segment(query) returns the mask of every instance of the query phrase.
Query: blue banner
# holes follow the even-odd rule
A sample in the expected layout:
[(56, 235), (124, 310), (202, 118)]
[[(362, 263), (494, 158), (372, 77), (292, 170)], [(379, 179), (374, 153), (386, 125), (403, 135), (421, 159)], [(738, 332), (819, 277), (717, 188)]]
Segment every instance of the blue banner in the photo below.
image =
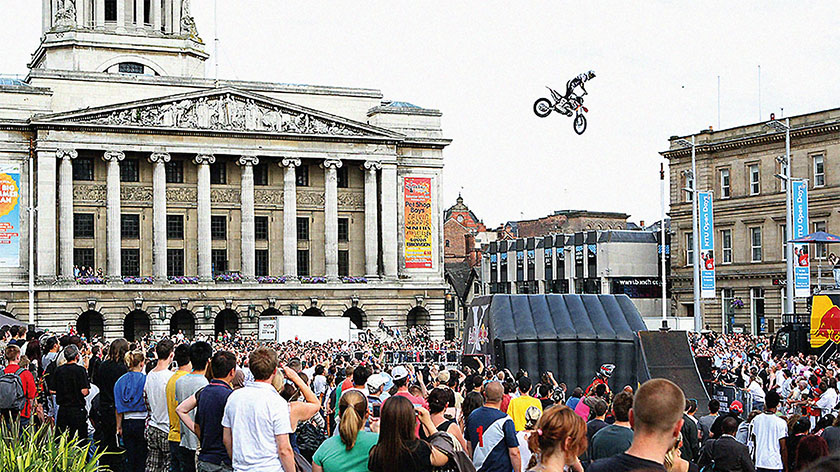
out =
[(20, 168), (18, 164), (0, 164), (0, 268), (16, 268), (20, 266), (20, 207), (19, 203), (20, 191)]
[(701, 298), (715, 298), (716, 293), (715, 274), (714, 243), (714, 221), (712, 203), (712, 192), (698, 192), (699, 232), (700, 273), (701, 293)]
[[(808, 207), (807, 182), (799, 180), (791, 182), (792, 201), (792, 235), (793, 239), (801, 238), (808, 234)], [(794, 254), (794, 275), (795, 285), (794, 296), (798, 298), (803, 298), (811, 295), (810, 288), (810, 266), (808, 244), (794, 244), (793, 250)]]

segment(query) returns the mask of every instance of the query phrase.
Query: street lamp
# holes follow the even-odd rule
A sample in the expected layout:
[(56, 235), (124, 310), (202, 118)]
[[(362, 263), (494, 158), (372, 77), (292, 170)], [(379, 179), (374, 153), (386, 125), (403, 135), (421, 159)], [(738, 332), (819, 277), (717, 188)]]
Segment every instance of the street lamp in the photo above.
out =
[(792, 194), (791, 190), (792, 172), (792, 159), (790, 153), (790, 133), (789, 118), (786, 118), (784, 123), (777, 121), (771, 114), (771, 120), (764, 125), (767, 126), (778, 132), (785, 132), (785, 156), (776, 159), (783, 165), (784, 174), (776, 174), (776, 177), (785, 182), (786, 218), (785, 252), (786, 258), (786, 285), (785, 290), (786, 296), (784, 310), (786, 314), (794, 314), (795, 309), (794, 298), (794, 267), (793, 246), (789, 241), (793, 239), (792, 216)]
[(684, 175), (690, 176), (692, 184), (690, 188), (686, 187), (684, 190), (690, 193), (692, 197), (692, 246), (693, 255), (692, 259), (693, 269), (694, 323), (694, 331), (699, 332), (703, 329), (702, 320), (700, 298), (700, 271), (699, 260), (698, 211), (697, 196), (696, 192), (697, 184), (696, 159), (696, 140), (694, 135), (690, 141), (681, 138), (674, 140), (674, 143), (683, 147), (691, 147), (691, 171), (684, 171)]
[(662, 303), (661, 312), (662, 317), (660, 330), (665, 331), (670, 330), (667, 319), (667, 291), (666, 268), (666, 236), (665, 221), (666, 217), (665, 200), (665, 176), (664, 163), (660, 163), (660, 183), (661, 209), (660, 232), (661, 282), (661, 305)]

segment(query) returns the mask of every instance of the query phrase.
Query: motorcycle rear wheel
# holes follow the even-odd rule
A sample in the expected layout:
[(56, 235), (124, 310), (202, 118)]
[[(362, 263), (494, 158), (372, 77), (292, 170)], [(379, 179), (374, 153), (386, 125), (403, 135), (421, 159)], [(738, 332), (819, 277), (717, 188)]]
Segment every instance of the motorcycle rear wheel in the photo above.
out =
[(548, 99), (544, 98), (540, 98), (536, 100), (533, 106), (534, 113), (539, 117), (544, 118), (550, 115), (552, 108), (551, 103)]
[(587, 122), (586, 117), (582, 114), (578, 114), (575, 118), (573, 124), (574, 130), (578, 135), (582, 135), (585, 131), (587, 126)]

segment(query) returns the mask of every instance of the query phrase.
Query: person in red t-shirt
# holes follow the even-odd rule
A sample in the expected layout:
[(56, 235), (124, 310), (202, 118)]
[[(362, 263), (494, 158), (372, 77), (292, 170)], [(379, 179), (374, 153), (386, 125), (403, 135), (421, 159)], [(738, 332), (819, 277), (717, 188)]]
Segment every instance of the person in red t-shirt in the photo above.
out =
[[(21, 426), (25, 426), (29, 424), (31, 420), (32, 408), (32, 403), (35, 398), (37, 393), (34, 378), (32, 374), (29, 370), (24, 369), (20, 374), (24, 393), (26, 400), (23, 410), (20, 411), (20, 422)], [(18, 346), (10, 344), (5, 349), (5, 357), (7, 362), (7, 366), (4, 370), (4, 374), (13, 374), (20, 370), (21, 351)]]

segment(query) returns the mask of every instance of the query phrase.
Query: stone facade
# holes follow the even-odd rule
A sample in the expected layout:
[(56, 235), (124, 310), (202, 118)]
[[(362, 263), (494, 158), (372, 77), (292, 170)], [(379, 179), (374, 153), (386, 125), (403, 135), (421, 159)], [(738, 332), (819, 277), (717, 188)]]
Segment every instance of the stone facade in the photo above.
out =
[[(203, 79), (205, 54), (186, 0), (120, 1), (116, 21), (103, 16), (104, 0), (44, 2), (44, 39), (33, 59), (29, 76), (21, 85), (0, 87), (0, 164), (20, 168), (20, 258), (13, 263), (0, 263), (0, 303), (5, 313), (47, 328), (62, 329), (77, 322), (82, 330), (112, 338), (145, 330), (207, 332), (222, 329), (255, 330), (260, 313), (349, 316), (359, 328), (374, 326), (381, 317), (394, 326), (425, 322), (436, 337), (444, 334), (443, 221), (440, 194), (443, 149), (449, 144), (440, 127), (440, 111), (384, 100), (378, 90)], [(427, 185), (429, 210), (425, 252), (407, 264), (406, 178), (419, 179)], [(79, 277), (78, 266), (101, 268), (103, 277)], [(31, 305), (26, 287), (34, 281)]]

